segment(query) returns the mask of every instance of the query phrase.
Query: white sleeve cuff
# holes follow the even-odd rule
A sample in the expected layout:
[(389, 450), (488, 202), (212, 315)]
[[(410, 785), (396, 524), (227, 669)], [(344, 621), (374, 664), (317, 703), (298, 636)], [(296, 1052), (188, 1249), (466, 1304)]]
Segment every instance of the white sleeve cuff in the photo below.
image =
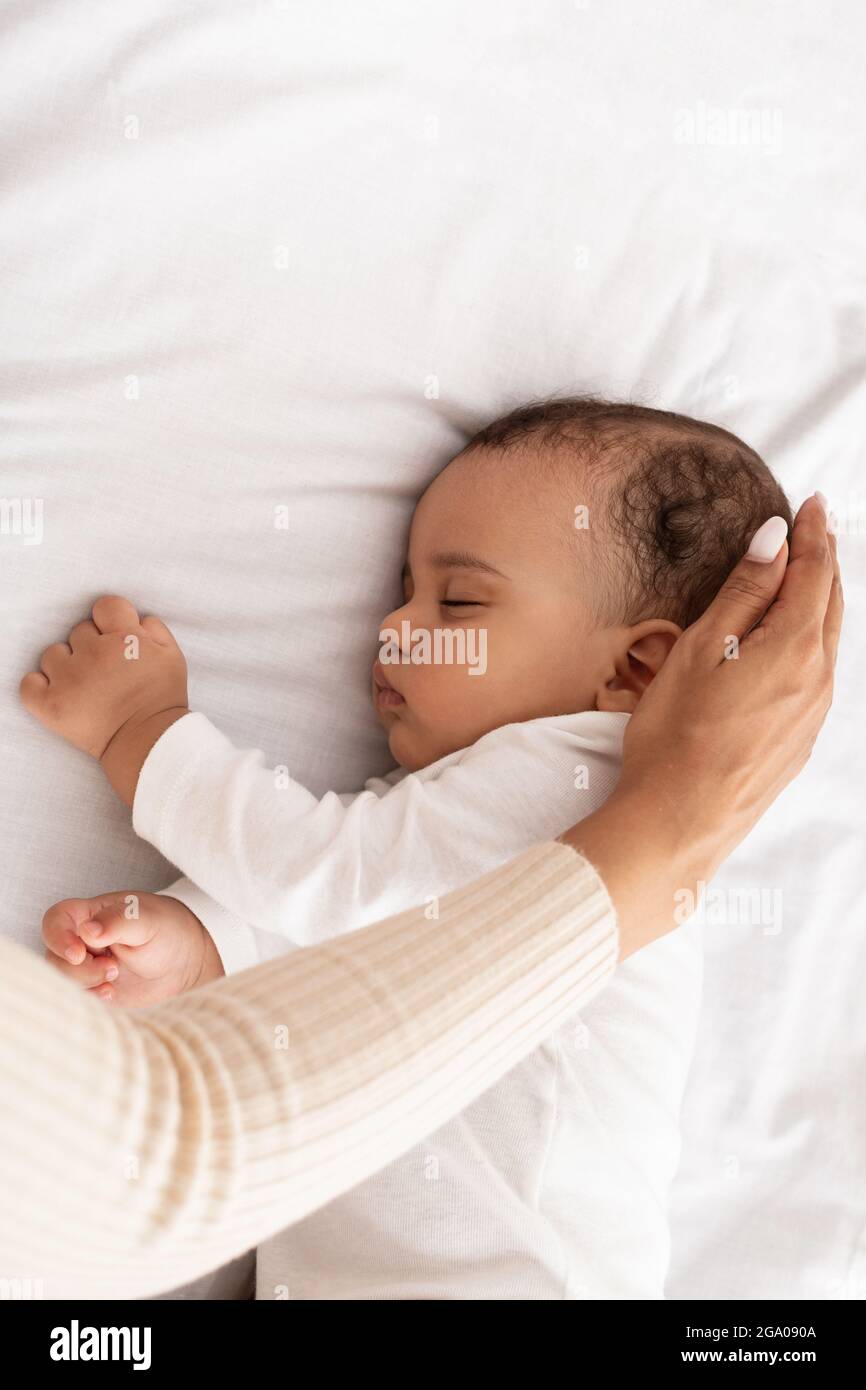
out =
[(226, 750), (234, 751), (228, 740), (200, 712), (189, 712), (165, 730), (150, 750), (141, 768), (132, 804), (132, 825), (137, 834), (165, 853), (164, 845), (166, 828), (172, 824), (177, 804), (189, 784), (195, 780), (197, 766), (207, 763), (209, 756), (217, 757)]
[(186, 905), (199, 919), (211, 937), (220, 956), (225, 974), (232, 975), (259, 963), (255, 934), (250, 926), (224, 908), (187, 878), (180, 878), (174, 883), (159, 891), (160, 895), (174, 897)]

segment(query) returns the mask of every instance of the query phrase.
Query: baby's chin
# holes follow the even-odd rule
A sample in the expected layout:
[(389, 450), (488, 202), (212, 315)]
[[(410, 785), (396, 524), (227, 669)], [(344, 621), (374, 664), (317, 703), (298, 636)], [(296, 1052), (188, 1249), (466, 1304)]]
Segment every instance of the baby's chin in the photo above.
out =
[(395, 761), (408, 772), (414, 772), (430, 766), (450, 754), (469, 746), (475, 740), (470, 737), (461, 741), (455, 735), (450, 738), (438, 731), (420, 731), (408, 725), (397, 715), (387, 730), (390, 751)]
[(390, 752), (395, 761), (408, 772), (417, 771), (434, 763), (448, 752), (455, 750), (448, 748), (438, 749), (437, 740), (411, 727), (399, 713), (387, 720), (386, 727)]
[(399, 717), (395, 717), (388, 732), (388, 741), (391, 754), (395, 761), (408, 772), (416, 771), (436, 760), (425, 755), (418, 746), (418, 742), (400, 721)]

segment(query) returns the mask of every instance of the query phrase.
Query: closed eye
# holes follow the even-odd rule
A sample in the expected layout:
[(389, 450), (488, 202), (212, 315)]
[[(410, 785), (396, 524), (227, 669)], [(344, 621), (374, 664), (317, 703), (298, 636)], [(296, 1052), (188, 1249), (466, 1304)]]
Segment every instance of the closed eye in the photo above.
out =
[(451, 609), (458, 608), (477, 607), (486, 606), (477, 601), (469, 600), (442, 600), (442, 607)]

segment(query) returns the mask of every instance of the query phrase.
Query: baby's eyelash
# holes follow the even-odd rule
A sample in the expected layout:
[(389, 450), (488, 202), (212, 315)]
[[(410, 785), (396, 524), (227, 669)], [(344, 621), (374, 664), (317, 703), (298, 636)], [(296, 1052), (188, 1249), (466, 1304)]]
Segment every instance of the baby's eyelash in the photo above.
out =
[(481, 606), (479, 601), (469, 600), (446, 600), (448, 599), (442, 601), (442, 605), (448, 607)]

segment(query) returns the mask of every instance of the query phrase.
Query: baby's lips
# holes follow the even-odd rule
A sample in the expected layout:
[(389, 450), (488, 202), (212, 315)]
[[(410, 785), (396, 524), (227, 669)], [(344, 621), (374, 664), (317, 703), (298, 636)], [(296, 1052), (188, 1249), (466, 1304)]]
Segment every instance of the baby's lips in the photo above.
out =
[(389, 679), (381, 662), (378, 659), (373, 666), (373, 680), (379, 690), (385, 689), (393, 691), (398, 694), (400, 693)]

